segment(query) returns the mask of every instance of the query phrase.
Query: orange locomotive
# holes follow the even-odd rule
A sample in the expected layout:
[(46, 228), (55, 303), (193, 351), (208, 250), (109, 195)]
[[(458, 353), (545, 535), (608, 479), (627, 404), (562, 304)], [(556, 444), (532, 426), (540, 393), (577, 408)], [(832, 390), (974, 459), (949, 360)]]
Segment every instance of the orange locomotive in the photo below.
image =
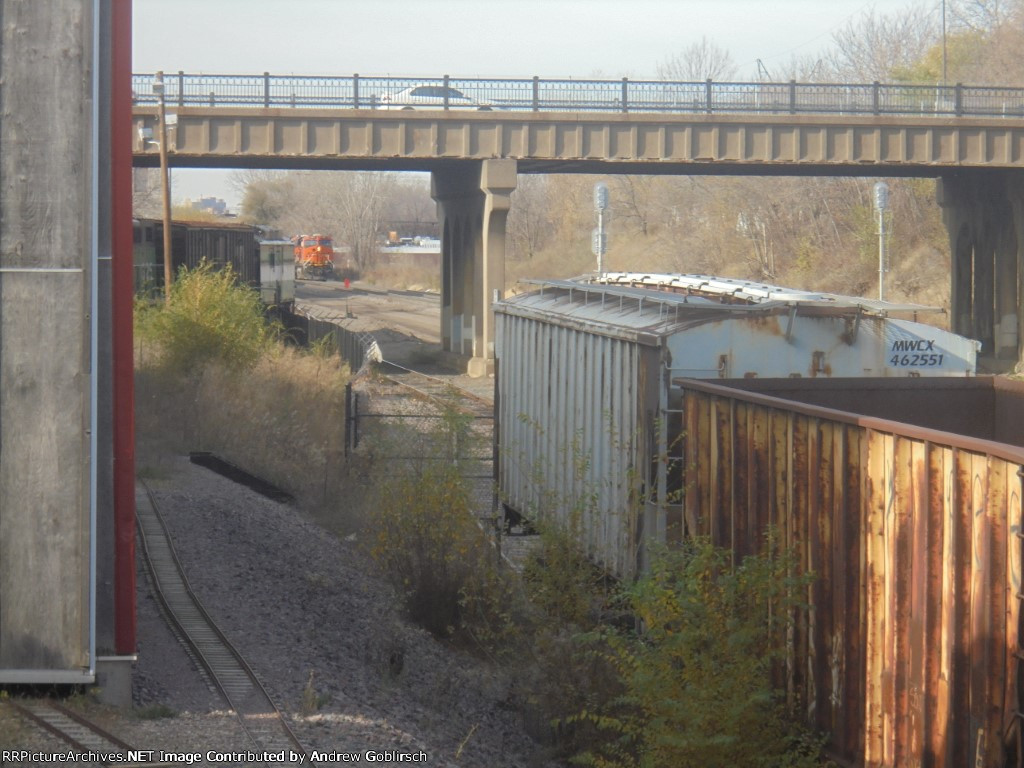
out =
[(296, 273), (296, 278), (310, 278), (326, 280), (334, 275), (334, 265), (333, 260), (334, 252), (332, 240), (329, 236), (315, 234), (313, 235), (301, 235), (293, 238)]

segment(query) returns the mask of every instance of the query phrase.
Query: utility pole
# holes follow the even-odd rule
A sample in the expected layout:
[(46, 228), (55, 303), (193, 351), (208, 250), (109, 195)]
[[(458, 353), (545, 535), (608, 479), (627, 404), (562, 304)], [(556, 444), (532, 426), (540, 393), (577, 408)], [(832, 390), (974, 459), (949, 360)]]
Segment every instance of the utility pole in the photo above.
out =
[(874, 186), (874, 198), (875, 206), (878, 216), (879, 258), (879, 301), (885, 301), (885, 275), (888, 270), (888, 260), (886, 246), (885, 214), (888, 206), (888, 198), (889, 190), (887, 185), (883, 182), (877, 182)]
[(592, 250), (597, 259), (597, 266), (598, 278), (603, 277), (604, 271), (603, 258), (607, 249), (607, 236), (605, 230), (605, 218), (604, 213), (608, 208), (608, 202), (609, 198), (607, 185), (599, 181), (594, 188), (594, 204), (597, 215), (598, 225), (593, 232)]
[(169, 300), (173, 276), (173, 271), (171, 247), (172, 238), (171, 233), (171, 212), (170, 179), (168, 164), (166, 101), (163, 72), (159, 70), (154, 77), (153, 90), (159, 97), (159, 120), (160, 128), (159, 151), (162, 195), (163, 213), (163, 250), (165, 293), (165, 300)]

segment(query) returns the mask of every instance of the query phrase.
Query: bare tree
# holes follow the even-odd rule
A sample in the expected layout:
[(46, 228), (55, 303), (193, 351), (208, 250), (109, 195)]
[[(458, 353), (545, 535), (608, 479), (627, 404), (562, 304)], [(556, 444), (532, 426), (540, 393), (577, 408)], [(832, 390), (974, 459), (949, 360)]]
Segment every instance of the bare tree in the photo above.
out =
[(361, 271), (372, 266), (378, 251), (378, 236), (382, 226), (386, 206), (397, 186), (396, 174), (373, 172), (345, 172), (334, 174), (324, 192), (317, 201), (317, 207), (323, 220), (335, 222), (334, 237), (349, 246), (354, 267)]
[(700, 42), (690, 44), (679, 53), (657, 64), (657, 76), (663, 80), (694, 82), (708, 80), (726, 80), (735, 77), (736, 67), (729, 52), (703, 36)]
[(551, 221), (549, 182), (546, 176), (523, 174), (518, 177), (517, 187), (512, 194), (512, 205), (508, 216), (507, 229), (509, 255), (511, 259), (532, 259), (535, 254), (548, 243), (553, 227)]
[(940, 40), (939, 20), (931, 7), (919, 4), (890, 15), (879, 15), (872, 7), (833, 35), (833, 47), (827, 58), (833, 76), (846, 81), (863, 82), (884, 81), (892, 78), (894, 71), (911, 70), (923, 54)]
[(159, 170), (151, 168), (134, 168), (133, 173), (133, 215), (148, 218), (160, 218), (162, 214), (162, 197)]
[[(395, 183), (390, 198), (386, 203), (384, 213), (386, 219), (393, 222), (406, 222), (410, 224), (432, 224), (437, 221), (436, 204), (430, 196), (430, 184), (429, 175), (420, 173), (401, 173), (394, 176)], [(412, 234), (426, 234), (429, 232), (423, 231)]]
[(1014, 21), (1019, 21), (1024, 14), (1024, 2), (1020, 0), (951, 0), (949, 4), (949, 24), (954, 28), (966, 29), (975, 31), (990, 32)]
[(233, 173), (229, 178), (229, 183), (242, 195), (241, 216), (251, 223), (281, 228), (289, 213), (296, 205), (295, 197), (297, 190), (294, 184), (292, 175), (287, 172), (259, 170), (247, 170)]
[(951, 3), (948, 21), (949, 34), (948, 39), (949, 77), (951, 81), (985, 85), (1019, 86), (1024, 84), (1024, 62), (1019, 54), (1024, 45), (1024, 0), (958, 0)]

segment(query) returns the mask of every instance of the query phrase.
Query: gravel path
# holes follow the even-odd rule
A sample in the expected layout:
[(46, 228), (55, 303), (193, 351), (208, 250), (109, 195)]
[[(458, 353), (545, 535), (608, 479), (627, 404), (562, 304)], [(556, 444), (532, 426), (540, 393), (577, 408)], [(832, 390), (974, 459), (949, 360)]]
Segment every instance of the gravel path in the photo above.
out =
[[(167, 463), (168, 477), (148, 482), (162, 510), (191, 585), (213, 617), (254, 668), (308, 747), (324, 751), (364, 753), (369, 750), (427, 754), (426, 766), (548, 766), (540, 748), (521, 732), (521, 717), (511, 707), (508, 679), (477, 659), (451, 649), (404, 620), (396, 606), (394, 594), (358, 545), (325, 532), (295, 506), (275, 503), (181, 457)], [(115, 731), (131, 744), (146, 748), (200, 751), (246, 746), (234, 723), (161, 618), (144, 574), (139, 572), (139, 658), (134, 679), (137, 707), (160, 704), (180, 713), (176, 718), (122, 721)], [(304, 715), (303, 695), (312, 674), (312, 687), (322, 707)]]

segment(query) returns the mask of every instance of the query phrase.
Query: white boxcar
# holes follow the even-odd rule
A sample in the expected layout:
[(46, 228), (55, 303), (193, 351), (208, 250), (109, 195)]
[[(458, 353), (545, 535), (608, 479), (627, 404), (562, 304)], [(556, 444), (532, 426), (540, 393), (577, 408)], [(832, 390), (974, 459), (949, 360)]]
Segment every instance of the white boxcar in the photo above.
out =
[(591, 554), (609, 569), (626, 576), (644, 564), (643, 542), (648, 536), (663, 541), (669, 521), (682, 519), (677, 467), (682, 420), (674, 380), (683, 378), (960, 376), (973, 375), (979, 343), (912, 319), (896, 319), (892, 314), (918, 315), (929, 308), (781, 288), (746, 281), (698, 276), (615, 273), (596, 279), (532, 281), (537, 289), (495, 303), (499, 462), (499, 491), (505, 504), (528, 518), (576, 526)]

